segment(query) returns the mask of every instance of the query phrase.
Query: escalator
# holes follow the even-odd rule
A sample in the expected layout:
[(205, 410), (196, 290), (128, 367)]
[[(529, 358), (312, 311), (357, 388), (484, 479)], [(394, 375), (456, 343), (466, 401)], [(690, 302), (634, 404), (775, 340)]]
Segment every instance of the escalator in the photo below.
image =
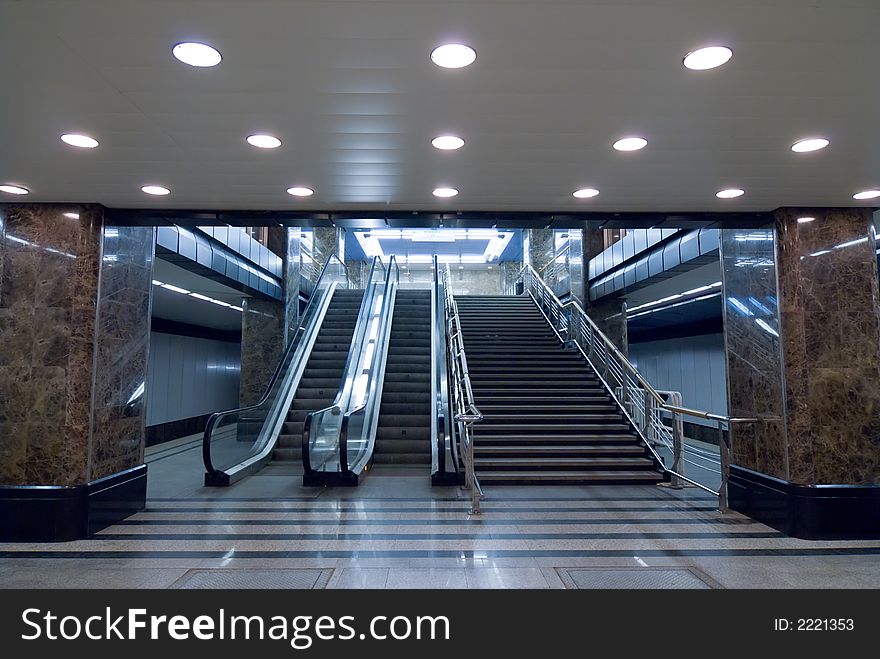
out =
[(392, 322), (392, 317), (399, 281), (399, 269), (393, 255), (386, 267), (377, 256), (370, 270), (351, 340), (351, 348), (339, 379), (339, 384), (331, 403), (306, 415), (302, 433), (302, 459), (304, 470), (303, 485), (357, 485), (371, 466), (373, 458)]
[(203, 438), (202, 452), (205, 469), (205, 484), (211, 486), (226, 486), (258, 471), (273, 459), (285, 462), (297, 461), (301, 441), (304, 414), (325, 404), (327, 392), (335, 392), (339, 385), (341, 373), (340, 363), (344, 363), (352, 349), (353, 324), (365, 294), (363, 286), (352, 280), (343, 263), (334, 255), (326, 261), (292, 336), (263, 396), (257, 404), (216, 413), (209, 418)]
[(273, 461), (300, 464), (302, 457), (302, 438), (306, 417), (313, 411), (324, 408), (331, 404), (341, 383), (363, 297), (363, 290), (337, 290), (333, 295), (323, 323), (320, 328), (295, 396), (273, 453)]

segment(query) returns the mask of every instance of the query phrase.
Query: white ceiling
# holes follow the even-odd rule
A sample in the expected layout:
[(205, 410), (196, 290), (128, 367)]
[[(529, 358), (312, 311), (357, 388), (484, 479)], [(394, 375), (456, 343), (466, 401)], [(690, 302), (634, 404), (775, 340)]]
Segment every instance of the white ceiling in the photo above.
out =
[[(436, 0), (376, 1), (228, 0), (0, 0), (0, 182), (27, 185), (33, 201), (101, 202), (109, 206), (232, 209), (376, 209), (669, 211), (770, 210), (783, 205), (854, 205), (853, 192), (880, 186), (880, 87), (877, 83), (879, 0)], [(188, 67), (171, 57), (171, 46), (185, 39), (213, 43), (225, 57), (213, 70)], [(451, 40), (469, 43), (479, 52), (474, 66), (444, 71), (430, 63), (430, 49)], [(685, 52), (712, 43), (733, 47), (733, 60), (717, 70), (695, 73), (680, 65)], [(797, 138), (826, 135), (832, 145), (820, 153), (795, 155), (788, 148)], [(90, 133), (102, 142), (94, 151), (73, 149), (59, 142), (61, 132)], [(615, 138), (638, 133), (651, 141), (646, 151), (626, 154), (610, 149)], [(260, 152), (243, 141), (252, 132), (271, 132), (285, 141), (281, 149)], [(459, 152), (438, 152), (430, 146), (431, 137), (451, 131), (468, 141)], [(169, 198), (147, 197), (138, 188), (147, 183), (166, 185), (174, 191)], [(317, 192), (311, 199), (294, 199), (284, 192), (291, 185), (311, 185)], [(437, 201), (430, 192), (438, 184), (460, 188), (458, 198)], [(713, 194), (723, 187), (744, 187), (745, 198), (720, 201)], [(595, 200), (575, 200), (570, 191), (590, 185), (603, 191)]]

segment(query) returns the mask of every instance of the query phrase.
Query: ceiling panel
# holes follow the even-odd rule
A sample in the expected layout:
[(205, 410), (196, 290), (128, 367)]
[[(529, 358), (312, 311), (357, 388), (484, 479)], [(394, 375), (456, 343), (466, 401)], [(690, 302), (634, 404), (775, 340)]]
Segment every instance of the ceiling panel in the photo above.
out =
[[(347, 210), (763, 211), (786, 205), (851, 206), (854, 191), (880, 186), (880, 87), (876, 83), (878, 0), (587, 0), (351, 1), (201, 0), (150, 2), (131, 0), (0, 0), (0, 60), (20, 64), (0, 68), (0, 180), (29, 186), (32, 201), (98, 202), (114, 207)], [(180, 40), (204, 40), (220, 48), (225, 60), (214, 69), (193, 69), (174, 60), (169, 49)], [(473, 66), (457, 71), (438, 69), (429, 60), (430, 49), (449, 40), (471, 43), (479, 54)], [(714, 71), (691, 72), (680, 65), (685, 52), (715, 42), (733, 47), (732, 62)], [(787, 147), (798, 138), (819, 134), (831, 138), (832, 146), (820, 153), (795, 155)], [(57, 136), (70, 131), (88, 132), (102, 141), (99, 149), (84, 152), (64, 146)], [(430, 138), (445, 131), (460, 134), (468, 141), (461, 151), (443, 154), (431, 148)], [(642, 134), (651, 142), (644, 152), (621, 154), (609, 148), (612, 141), (627, 134)], [(257, 151), (243, 141), (252, 132), (276, 133), (285, 143), (277, 151)], [(163, 200), (140, 193), (144, 183), (166, 184), (174, 193)], [(439, 184), (456, 186), (462, 194), (446, 201), (433, 198), (430, 191)], [(290, 185), (308, 185), (317, 191), (313, 198), (295, 200), (284, 192)], [(718, 188), (743, 187), (748, 194), (734, 202), (715, 199)], [(598, 198), (577, 201), (569, 193), (586, 185), (602, 190)]]

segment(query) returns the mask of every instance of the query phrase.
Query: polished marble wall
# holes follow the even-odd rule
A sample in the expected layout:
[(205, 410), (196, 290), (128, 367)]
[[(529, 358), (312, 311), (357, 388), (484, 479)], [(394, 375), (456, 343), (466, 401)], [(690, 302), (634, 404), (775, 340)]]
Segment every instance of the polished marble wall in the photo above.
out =
[(588, 261), (584, 261), (583, 246), (584, 241), (582, 230), (569, 230), (569, 247), (566, 260), (570, 281), (571, 293), (572, 299), (576, 301), (583, 307), (584, 303), (585, 265)]
[(144, 440), (143, 384), (145, 380), (149, 330), (149, 302), (153, 247), (152, 228), (115, 229), (102, 227), (104, 211), (98, 206), (62, 206), (47, 204), (0, 205), (0, 401), (0, 485), (75, 485), (141, 464)]
[(501, 287), (502, 293), (508, 293), (514, 286), (523, 267), (523, 261), (506, 261), (498, 263), (501, 279)]
[(119, 227), (105, 226), (102, 231), (102, 245), (95, 332), (91, 434), (89, 444), (89, 480), (95, 480), (143, 463), (145, 440), (145, 391), (149, 347), (152, 279), (155, 239), (155, 229), (151, 227)]
[(344, 241), (345, 237), (343, 229), (336, 227), (317, 227), (313, 229), (313, 251), (312, 256), (319, 272), (329, 256), (336, 254), (340, 259), (344, 260)]
[(282, 259), (282, 278), (284, 302), (284, 325), (286, 329), (284, 333), (283, 342), (285, 346), (293, 337), (299, 322), (299, 298), (301, 282), (301, 229), (297, 227), (269, 227), (268, 232), (268, 248)]
[(241, 348), (240, 392), (239, 396), (241, 407), (256, 404), (265, 392), (283, 354), (284, 347), (285, 305), (278, 301), (253, 298), (243, 300)]
[(604, 333), (623, 355), (628, 355), (628, 329), (626, 317), (626, 303), (624, 299), (619, 298), (604, 299), (589, 305), (585, 310), (586, 314), (590, 317), (600, 330)]
[(728, 387), (728, 410), (731, 417), (770, 419), (759, 424), (734, 424), (730, 431), (734, 464), (779, 478), (788, 480), (788, 458), (784, 418), (785, 408), (777, 284), (777, 268), (775, 256), (775, 235), (772, 227), (762, 229), (739, 230), (727, 229), (721, 231), (721, 259), (723, 275), (724, 317)]
[(525, 247), (528, 251), (528, 262), (536, 272), (540, 274), (555, 257), (554, 236), (553, 230), (549, 229), (526, 229), (524, 232)]
[[(880, 484), (880, 298), (873, 222), (869, 209), (781, 209), (776, 215), (779, 303), (782, 329), (789, 471), (789, 481), (801, 484)], [(814, 217), (812, 222), (798, 222), (799, 217)]]

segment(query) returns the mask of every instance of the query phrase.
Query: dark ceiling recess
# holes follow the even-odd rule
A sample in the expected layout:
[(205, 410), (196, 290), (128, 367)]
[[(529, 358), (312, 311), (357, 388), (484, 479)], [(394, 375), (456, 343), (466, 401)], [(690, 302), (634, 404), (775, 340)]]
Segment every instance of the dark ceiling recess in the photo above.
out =
[(686, 303), (673, 304), (657, 309), (651, 313), (642, 314), (628, 319), (628, 342), (636, 343), (723, 332), (721, 294), (714, 295)]
[(450, 212), (396, 211), (391, 212), (361, 211), (328, 212), (324, 211), (235, 211), (127, 209), (109, 208), (105, 210), (105, 219), (110, 225), (129, 226), (158, 226), (172, 224), (183, 226), (206, 226), (224, 224), (235, 226), (275, 226), (373, 228), (384, 225), (393, 228), (447, 227), (452, 228), (495, 228), (504, 229), (527, 228), (663, 228), (756, 228), (768, 225), (774, 219), (771, 212), (731, 213), (585, 213), (461, 211)]

